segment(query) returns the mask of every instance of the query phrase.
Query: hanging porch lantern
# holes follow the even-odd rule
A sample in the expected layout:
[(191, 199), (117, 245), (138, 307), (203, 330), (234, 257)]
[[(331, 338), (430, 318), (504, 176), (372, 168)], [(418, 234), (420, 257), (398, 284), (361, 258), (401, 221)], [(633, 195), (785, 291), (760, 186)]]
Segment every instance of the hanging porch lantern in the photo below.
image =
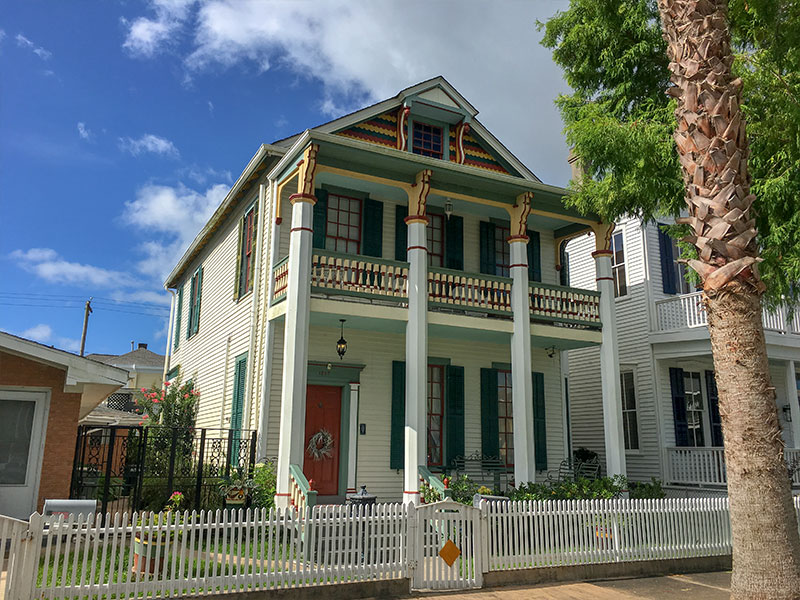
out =
[(343, 336), (343, 326), (346, 319), (340, 319), (341, 327), (341, 335), (340, 339), (336, 342), (336, 349), (337, 353), (342, 360), (347, 350), (347, 342)]

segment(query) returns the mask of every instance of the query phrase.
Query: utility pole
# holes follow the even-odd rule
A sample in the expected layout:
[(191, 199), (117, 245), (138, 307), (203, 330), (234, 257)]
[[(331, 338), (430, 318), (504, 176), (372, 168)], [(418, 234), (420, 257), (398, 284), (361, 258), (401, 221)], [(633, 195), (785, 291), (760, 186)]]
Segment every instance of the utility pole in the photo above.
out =
[(93, 312), (91, 306), (91, 302), (94, 297), (90, 297), (86, 302), (85, 307), (85, 311), (84, 316), (82, 333), (80, 347), (80, 356), (84, 356), (85, 345), (86, 337), (89, 315)]

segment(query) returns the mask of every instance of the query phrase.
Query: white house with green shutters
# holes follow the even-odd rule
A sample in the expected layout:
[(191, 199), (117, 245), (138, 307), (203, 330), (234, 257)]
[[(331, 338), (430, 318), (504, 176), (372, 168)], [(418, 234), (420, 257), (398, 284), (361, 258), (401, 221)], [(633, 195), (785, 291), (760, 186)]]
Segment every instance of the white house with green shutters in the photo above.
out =
[[(670, 222), (644, 223), (638, 218), (622, 219), (612, 233), (611, 244), (616, 317), (619, 340), (619, 372), (624, 444), (628, 476), (639, 481), (655, 477), (684, 493), (701, 490), (705, 493), (724, 492), (726, 485), (723, 441), (711, 349), (700, 292), (685, 279), (685, 266), (677, 262), (679, 255), (676, 243), (660, 226)], [(800, 321), (789, 319), (784, 308), (777, 311), (765, 310), (763, 318), (770, 368), (789, 467), (800, 467), (800, 413), (797, 366), (800, 362)], [(603, 436), (596, 424), (602, 416), (598, 391), (600, 358), (597, 349), (585, 348), (569, 351), (569, 393), (572, 445), (605, 453)], [(585, 235), (568, 242), (569, 280), (572, 286), (593, 288), (594, 272), (591, 256), (593, 241)], [(794, 470), (793, 484), (800, 487), (800, 471)]]
[[(277, 460), (279, 504), (308, 502), (312, 494), (332, 503), (363, 484), (382, 501), (419, 502), (420, 480), (453, 469), (459, 458), (476, 457), (517, 483), (540, 479), (567, 457), (566, 391), (560, 350), (602, 347), (604, 359), (598, 423), (612, 451), (606, 453), (608, 472), (625, 472), (607, 224), (564, 206), (565, 189), (544, 184), (477, 120), (477, 110), (440, 76), (403, 90), (394, 97), (286, 139), (261, 146), (231, 190), (168, 277), (165, 286), (174, 292), (168, 366), (193, 379), (201, 394), (198, 426), (258, 431), (258, 457)], [(568, 287), (560, 266), (565, 241), (589, 231), (598, 232), (594, 255), (600, 291)]]

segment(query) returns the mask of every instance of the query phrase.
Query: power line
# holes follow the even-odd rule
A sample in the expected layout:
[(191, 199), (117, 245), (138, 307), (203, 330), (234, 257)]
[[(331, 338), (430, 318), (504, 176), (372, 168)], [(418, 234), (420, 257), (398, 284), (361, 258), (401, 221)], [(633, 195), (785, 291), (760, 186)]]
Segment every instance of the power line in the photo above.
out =
[[(11, 297), (8, 299), (29, 299), (37, 301), (53, 301), (78, 302), (78, 298), (82, 299), (84, 296), (61, 295), (49, 294), (0, 292), (0, 299), (5, 296)], [(108, 304), (114, 306), (122, 304), (123, 305), (141, 306), (141, 307), (168, 310), (170, 309), (163, 304), (120, 300), (109, 298), (94, 297), (93, 303), (98, 304)]]
[[(105, 306), (97, 307), (95, 304), (94, 308), (101, 311), (114, 312), (147, 316), (160, 317), (169, 317), (169, 310), (165, 309), (161, 312), (155, 312), (133, 311), (110, 308)], [(4, 302), (0, 301), (0, 306), (16, 306), (25, 307), (48, 308), (81, 308), (80, 304), (69, 305), (59, 304), (43, 304), (39, 303), (35, 304), (29, 303), (18, 303)]]

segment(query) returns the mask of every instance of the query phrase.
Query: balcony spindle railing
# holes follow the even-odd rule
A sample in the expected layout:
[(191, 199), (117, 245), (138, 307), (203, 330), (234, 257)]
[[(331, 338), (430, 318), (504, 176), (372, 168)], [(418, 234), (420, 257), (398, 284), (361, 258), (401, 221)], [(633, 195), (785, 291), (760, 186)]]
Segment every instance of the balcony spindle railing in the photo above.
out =
[(435, 304), (464, 308), (470, 308), (483, 311), (511, 314), (511, 279), (507, 278), (484, 275), (470, 274), (459, 271), (430, 267), (428, 273), (429, 301)]
[(288, 256), (286, 256), (277, 263), (273, 268), (273, 272), (274, 282), (273, 287), (272, 304), (276, 303), (285, 298), (288, 282)]
[(362, 295), (403, 301), (407, 296), (408, 263), (334, 253), (315, 253), (312, 258), (311, 287), (323, 292), (336, 292), (351, 295)]
[[(727, 485), (727, 478), (724, 451), (723, 447), (668, 447), (667, 452), (667, 483), (682, 485), (697, 485), (720, 486)], [(800, 449), (792, 448), (785, 448), (785, 458), (787, 465), (787, 475), (790, 476), (794, 485), (800, 485)]]

